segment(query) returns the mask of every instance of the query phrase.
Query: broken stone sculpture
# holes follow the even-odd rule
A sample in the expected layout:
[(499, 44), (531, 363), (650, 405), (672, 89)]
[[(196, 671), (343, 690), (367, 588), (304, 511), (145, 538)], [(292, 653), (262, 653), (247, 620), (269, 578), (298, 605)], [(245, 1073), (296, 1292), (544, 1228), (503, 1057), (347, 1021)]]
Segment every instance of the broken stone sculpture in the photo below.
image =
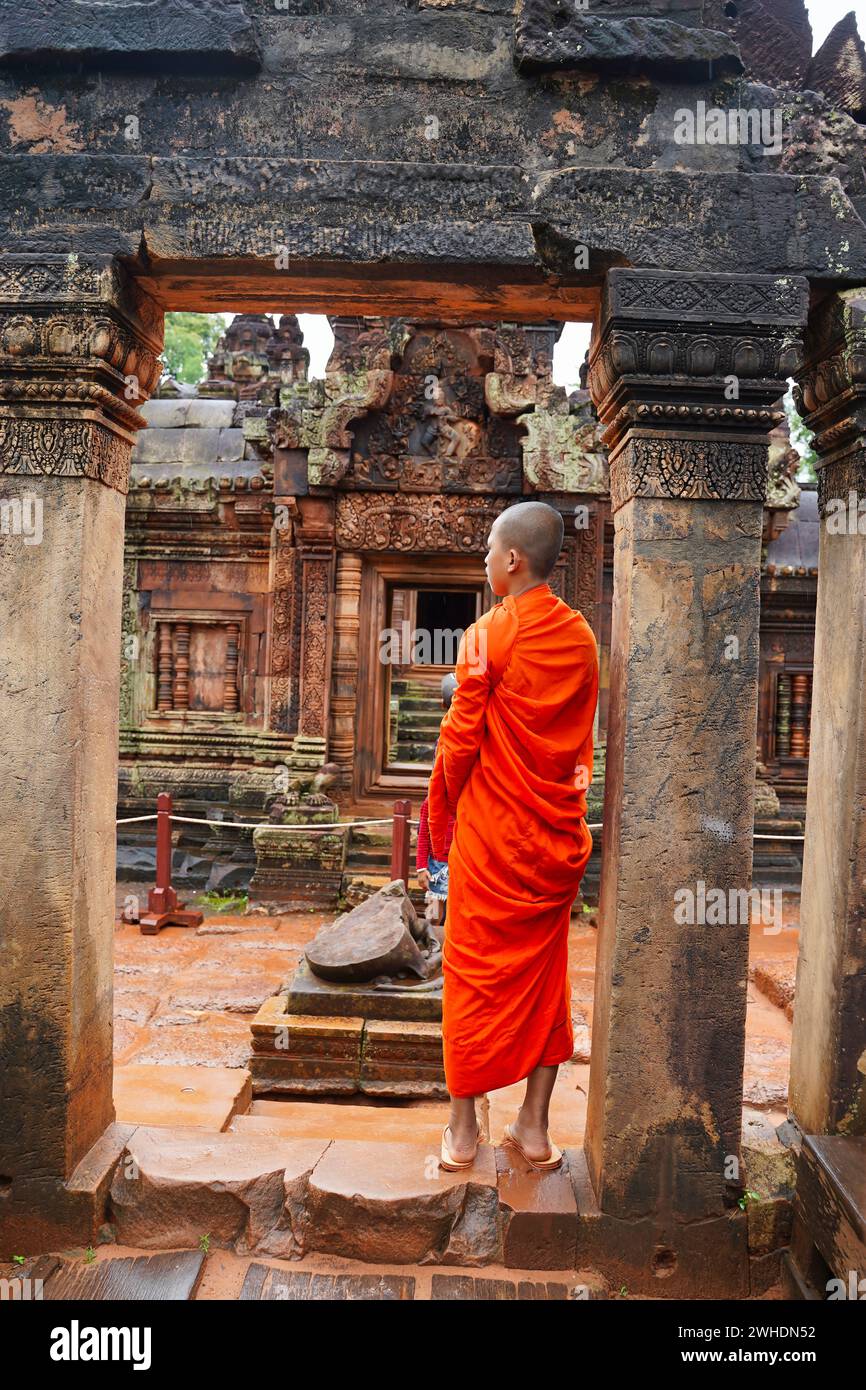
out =
[(406, 979), (410, 974), (427, 982), (441, 971), (441, 946), (435, 935), (429, 932), (427, 923), (418, 918), (402, 882), (398, 880), (386, 885), (358, 906), (321, 929), (305, 951), (305, 958), (311, 970), (321, 979), (338, 982), (379, 982)]

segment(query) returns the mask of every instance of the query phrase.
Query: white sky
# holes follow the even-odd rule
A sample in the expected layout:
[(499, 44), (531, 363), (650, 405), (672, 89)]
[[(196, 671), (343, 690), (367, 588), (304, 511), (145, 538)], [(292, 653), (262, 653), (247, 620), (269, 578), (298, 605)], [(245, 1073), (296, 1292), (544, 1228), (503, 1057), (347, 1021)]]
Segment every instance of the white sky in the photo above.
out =
[[(557, 384), (572, 388), (579, 384), (579, 368), (589, 343), (591, 325), (570, 323), (565, 326), (554, 354), (553, 375)], [(866, 37), (866, 0), (821, 0), (806, 0), (813, 29), (816, 51), (836, 23), (852, 9), (856, 12), (861, 35)], [(333, 335), (325, 315), (300, 314), (298, 318), (304, 335), (304, 342), (311, 354), (310, 375), (323, 378), (327, 361), (333, 346)]]
[(861, 36), (866, 38), (866, 0), (807, 0), (807, 7), (813, 32), (814, 41), (813, 50), (817, 50), (832, 29), (851, 10), (855, 11)]
[[(556, 383), (569, 387), (579, 385), (579, 368), (589, 343), (591, 324), (566, 324), (554, 354), (553, 372)], [(311, 353), (310, 372), (311, 377), (323, 377), (327, 361), (333, 346), (333, 333), (325, 315), (299, 314), (298, 318), (304, 337), (304, 345)]]

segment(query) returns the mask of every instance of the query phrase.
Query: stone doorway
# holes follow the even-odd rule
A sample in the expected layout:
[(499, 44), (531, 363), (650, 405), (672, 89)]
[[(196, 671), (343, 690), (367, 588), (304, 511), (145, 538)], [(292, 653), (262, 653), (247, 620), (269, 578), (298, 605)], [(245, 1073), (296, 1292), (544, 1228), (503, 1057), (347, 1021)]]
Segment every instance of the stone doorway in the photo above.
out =
[(489, 604), (480, 588), (403, 587), (398, 583), (391, 588), (388, 630), (395, 646), (394, 659), (388, 662), (389, 679), (386, 690), (386, 763), (382, 771), (394, 773), (427, 771), (432, 767), (433, 753), (443, 710), (441, 695), (441, 678), (454, 670), (462, 634)]
[[(766, 354), (765, 374), (753, 388), (756, 405), (729, 427), (708, 424), (707, 380), (669, 371), (699, 350), (705, 365), (718, 315), (724, 324), (730, 295), (741, 290), (741, 278), (709, 275), (685, 310), (675, 274), (611, 271), (605, 309), (597, 330), (589, 379), (619, 459), (614, 495), (617, 529), (611, 694), (612, 795), (608, 801), (595, 1019), (599, 1039), (592, 1053), (586, 1138), (578, 1163), (584, 1196), (592, 1189), (597, 1232), (627, 1227), (634, 1245), (610, 1266), (644, 1268), (647, 1215), (657, 1216), (657, 1234), (678, 1255), (677, 1288), (747, 1286), (746, 1225), (732, 1212), (720, 1157), (739, 1148), (745, 1006), (740, 986), (748, 937), (692, 940), (655, 918), (665, 978), (642, 978), (632, 929), (645, 922), (647, 895), (714, 870), (747, 881), (751, 855), (751, 806), (741, 804), (740, 788), (752, 781), (756, 674), (750, 658), (734, 673), (739, 699), (726, 692), (728, 720), (706, 745), (706, 769), (685, 758), (702, 720), (711, 724), (720, 704), (719, 674), (693, 666), (684, 708), (664, 677), (672, 666), (685, 666), (706, 625), (733, 608), (749, 632), (755, 623), (762, 486), (758, 454), (777, 394), (785, 333), (804, 317), (804, 305), (787, 283), (759, 280), (749, 328)], [(105, 1022), (111, 920), (89, 907), (111, 883), (111, 775), (115, 762), (111, 718), (103, 717), (117, 695), (116, 676), (87, 734), (96, 756), (75, 771), (84, 781), (90, 819), (76, 838), (76, 882), (88, 883), (88, 900), (78, 899), (64, 918), (67, 943), (77, 942), (77, 1015), (67, 1008), (69, 983), (57, 990), (65, 1034), (82, 1019)], [(429, 561), (367, 552), (361, 558), (361, 657), (357, 717), (375, 732), (372, 747), (355, 763), (362, 790), (385, 782), (382, 674), (376, 646), (389, 585), (433, 586)], [(80, 1221), (81, 1187), (66, 1182), (111, 1125), (110, 1072), (89, 1061), (86, 1092), (67, 1084), (53, 1154), (57, 1178), (42, 1230), (66, 1230)], [(119, 620), (122, 519), (117, 505), (105, 518), (104, 482), (85, 474), (60, 483), (76, 495), (100, 541), (101, 572), (89, 621), (105, 667), (111, 613)], [(677, 816), (668, 837), (641, 834), (655, 819), (662, 784), (649, 787), (633, 720), (642, 689), (656, 692), (656, 705), (643, 713), (642, 738), (664, 735), (664, 756), (652, 776), (672, 778), (683, 794), (669, 801)], [(327, 628), (332, 579), (322, 542), (321, 507), (311, 506), (305, 518), (303, 555), (316, 624)], [(466, 555), (455, 568), (447, 556), (432, 557), (464, 589), (484, 583), (480, 559)], [(633, 993), (648, 986), (654, 991), (653, 1036), (644, 1036)], [(701, 811), (731, 827), (723, 847), (707, 842), (700, 827)], [(27, 1182), (16, 1172), (7, 1213), (27, 1213)], [(301, 713), (301, 733), (314, 737), (322, 728), (324, 709), (313, 705)], [(708, 1271), (707, 1252), (723, 1233), (729, 1245), (726, 1267)], [(25, 1143), (32, 1152), (34, 1123), (58, 1128), (57, 1106), (35, 1121), (31, 1102)], [(108, 1176), (126, 1146), (126, 1137), (114, 1133), (103, 1156)], [(661, 988), (680, 969), (701, 987), (681, 993)], [(62, 674), (79, 695), (86, 687), (89, 670), (74, 665)], [(680, 339), (659, 341), (658, 321), (678, 323)], [(734, 355), (740, 348), (734, 334), (725, 333), (719, 351)], [(658, 622), (662, 640), (647, 640), (646, 623)], [(58, 557), (73, 568), (81, 559), (67, 549)], [(720, 1035), (726, 1044), (716, 1058), (707, 1049)], [(78, 1066), (82, 1051), (71, 1046), (63, 1056)], [(726, 547), (726, 567), (713, 564), (719, 545)], [(683, 496), (682, 478), (691, 468), (692, 492)], [(677, 1039), (674, 1074), (666, 1037)], [(39, 577), (48, 592), (56, 576), (48, 570)], [(673, 410), (677, 425), (665, 425), (667, 400)], [(727, 770), (721, 790), (716, 775), (721, 761)], [(713, 1028), (707, 1029), (707, 1001), (713, 1005)], [(742, 362), (755, 362), (754, 340)]]

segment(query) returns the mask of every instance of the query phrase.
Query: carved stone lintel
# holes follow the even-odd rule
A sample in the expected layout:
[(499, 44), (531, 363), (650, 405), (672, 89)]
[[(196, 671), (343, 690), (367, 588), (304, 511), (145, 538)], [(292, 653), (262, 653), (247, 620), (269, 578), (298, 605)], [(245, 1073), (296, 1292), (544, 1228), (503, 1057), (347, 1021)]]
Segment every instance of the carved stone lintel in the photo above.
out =
[(600, 331), (591, 352), (589, 380), (610, 451), (611, 494), (615, 511), (634, 495), (763, 501), (767, 493), (768, 434), (783, 417), (781, 402), (787, 379), (803, 360), (799, 334), (808, 310), (808, 284), (794, 277), (707, 275), (616, 269), (608, 274)]
[(828, 505), (834, 498), (846, 501), (852, 491), (862, 500), (866, 495), (866, 288), (829, 295), (812, 316), (805, 338), (806, 363), (799, 374), (795, 394), (796, 402), (808, 428), (815, 432), (814, 446), (819, 458), (819, 509), (821, 517), (827, 515)]
[(137, 408), (155, 388), (161, 372), (162, 314), (160, 309), (111, 258), (9, 256), (0, 258), (0, 472), (40, 476), (89, 477), (119, 491), (126, 491), (131, 447), (137, 430), (146, 423)]
[(426, 552), (454, 551), (465, 553), (481, 553), (485, 552), (490, 525), (507, 504), (508, 499), (453, 495), (436, 496), (421, 510), (411, 495), (339, 494), (336, 506), (336, 536), (338, 548), (348, 550), (388, 550)]

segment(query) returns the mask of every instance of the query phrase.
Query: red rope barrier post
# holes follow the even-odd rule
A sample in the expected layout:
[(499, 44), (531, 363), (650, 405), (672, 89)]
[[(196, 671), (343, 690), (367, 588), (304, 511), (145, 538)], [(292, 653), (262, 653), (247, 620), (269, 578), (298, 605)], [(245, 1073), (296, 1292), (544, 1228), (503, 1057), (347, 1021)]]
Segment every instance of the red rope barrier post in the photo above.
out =
[(178, 900), (177, 895), (171, 884), (171, 862), (172, 858), (171, 827), (172, 797), (166, 793), (159, 793), (157, 800), (156, 872), (156, 886), (148, 893), (148, 912), (140, 918), (140, 929), (143, 934), (156, 934), (164, 927), (171, 926), (194, 927), (201, 925), (204, 919), (202, 911), (184, 911), (185, 903)]
[(402, 880), (408, 893), (409, 885), (409, 866), (411, 802), (407, 800), (396, 800), (393, 806), (392, 856), (391, 861), (391, 881)]

